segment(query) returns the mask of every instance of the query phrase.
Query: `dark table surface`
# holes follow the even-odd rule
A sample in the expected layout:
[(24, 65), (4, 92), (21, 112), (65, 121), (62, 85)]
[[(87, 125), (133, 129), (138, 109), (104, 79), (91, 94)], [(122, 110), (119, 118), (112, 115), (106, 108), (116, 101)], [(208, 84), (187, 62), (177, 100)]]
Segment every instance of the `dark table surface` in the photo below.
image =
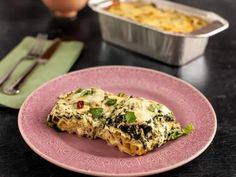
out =
[[(35, 35), (39, 32), (45, 32), (49, 33), (51, 38), (59, 36), (66, 40), (75, 39), (85, 42), (85, 48), (82, 55), (73, 66), (70, 71), (93, 66), (106, 65), (129, 65), (146, 67), (161, 71), (180, 78), (190, 83), (200, 90), (209, 100), (213, 106), (217, 114), (218, 126), (216, 135), (208, 149), (197, 158), (189, 163), (176, 169), (163, 173), (157, 176), (164, 177), (189, 177), (187, 176), (196, 177), (236, 177), (236, 71), (236, 0), (176, 0), (179, 2), (215, 12), (226, 18), (230, 23), (230, 29), (211, 38), (204, 56), (182, 67), (174, 67), (168, 66), (151, 59), (104, 42), (101, 38), (97, 15), (88, 8), (86, 8), (78, 14), (78, 19), (74, 21), (68, 21), (53, 19), (50, 13), (43, 5), (41, 1), (29, 0), (6, 0), (0, 2), (0, 58), (4, 57), (25, 35)], [(35, 176), (52, 177), (78, 176), (78, 174), (58, 167), (46, 161), (33, 152), (23, 140), (19, 132), (17, 125), (17, 120), (18, 110), (0, 107), (0, 177), (31, 177)]]

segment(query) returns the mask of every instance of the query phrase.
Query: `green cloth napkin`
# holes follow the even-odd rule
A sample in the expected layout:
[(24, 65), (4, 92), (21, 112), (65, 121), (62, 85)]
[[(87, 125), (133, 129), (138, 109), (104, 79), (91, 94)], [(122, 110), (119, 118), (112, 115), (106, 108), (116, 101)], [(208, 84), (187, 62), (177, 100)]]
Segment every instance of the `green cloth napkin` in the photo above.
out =
[[(21, 92), (16, 95), (6, 95), (0, 91), (0, 104), (4, 106), (16, 109), (19, 109), (22, 104), (28, 95), (37, 88), (44, 83), (49, 80), (65, 73), (69, 71), (69, 70), (80, 54), (83, 48), (83, 43), (76, 41), (71, 41), (69, 42), (62, 42), (61, 44), (50, 60), (47, 63), (38, 65), (37, 67), (25, 81), (21, 87)], [(22, 57), (26, 55), (34, 42), (35, 38), (31, 37), (25, 37), (5, 58), (0, 61), (0, 77), (5, 73)], [(10, 78), (2, 87), (13, 82), (20, 74), (35, 61), (29, 59), (23, 61), (17, 68)], [(46, 45), (44, 49), (46, 50), (50, 45), (53, 41), (48, 40)]]

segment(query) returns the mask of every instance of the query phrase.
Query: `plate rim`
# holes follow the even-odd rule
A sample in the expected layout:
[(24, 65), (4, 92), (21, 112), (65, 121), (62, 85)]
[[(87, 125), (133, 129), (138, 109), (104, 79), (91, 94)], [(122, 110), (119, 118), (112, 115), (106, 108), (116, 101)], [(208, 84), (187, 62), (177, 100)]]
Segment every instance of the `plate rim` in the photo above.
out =
[[(213, 140), (216, 134), (217, 126), (217, 117), (213, 107), (210, 102), (205, 96), (205, 95), (192, 85), (186, 81), (166, 73), (153, 69), (137, 66), (115, 65), (107, 65), (105, 66), (95, 66), (81, 69), (67, 73), (50, 80), (43, 84), (31, 93), (26, 99), (23, 103), (19, 111), (18, 116), (18, 127), (21, 135), (24, 140), (29, 147), (38, 155), (49, 162), (59, 167), (78, 173), (87, 174), (85, 175), (104, 176), (143, 176), (157, 174), (169, 171), (184, 165), (193, 160), (203, 153), (209, 146)], [(31, 97), (39, 90), (45, 86), (57, 80), (66, 76), (73, 75), (73, 74), (96, 69), (102, 69), (104, 68), (111, 68), (134, 69), (141, 70), (149, 72), (154, 72), (164, 76), (178, 81), (194, 90), (199, 96), (201, 96), (206, 103), (210, 109), (211, 113), (213, 114), (215, 126), (214, 125), (213, 131), (210, 137), (209, 136), (209, 141), (199, 150), (193, 155), (184, 160), (181, 161), (177, 163), (160, 169), (143, 172), (131, 173), (123, 173), (119, 174), (115, 173), (109, 173), (92, 171), (88, 171), (74, 167), (72, 167), (64, 163), (58, 162), (58, 161), (54, 159), (49, 157), (39, 150), (32, 144), (24, 133), (23, 131), (24, 131), (21, 125), (22, 109)]]

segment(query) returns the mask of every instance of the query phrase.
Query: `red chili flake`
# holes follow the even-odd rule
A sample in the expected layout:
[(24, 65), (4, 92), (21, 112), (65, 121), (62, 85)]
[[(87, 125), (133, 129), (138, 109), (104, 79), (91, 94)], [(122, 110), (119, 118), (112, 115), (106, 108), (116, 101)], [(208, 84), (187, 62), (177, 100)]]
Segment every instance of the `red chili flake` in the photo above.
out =
[(78, 101), (77, 103), (77, 107), (78, 109), (82, 109), (84, 106), (84, 101)]

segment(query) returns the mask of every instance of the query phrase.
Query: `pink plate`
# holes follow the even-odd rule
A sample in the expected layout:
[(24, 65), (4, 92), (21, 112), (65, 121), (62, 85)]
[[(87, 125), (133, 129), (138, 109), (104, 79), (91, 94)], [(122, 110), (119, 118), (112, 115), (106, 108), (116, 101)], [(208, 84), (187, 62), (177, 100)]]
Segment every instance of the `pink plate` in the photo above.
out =
[[(192, 160), (202, 153), (210, 144), (215, 134), (217, 125), (216, 116), (212, 107), (206, 98), (197, 90), (189, 84), (169, 75), (153, 70), (135, 67), (119, 66), (106, 66), (104, 67), (97, 67), (85, 69), (67, 74), (50, 81), (42, 86), (29, 96), (22, 106), (19, 115), (18, 123), (21, 134), (28, 145), (39, 155), (50, 162), (66, 169), (86, 174), (102, 176), (137, 176), (154, 174), (166, 171), (180, 166)], [(89, 140), (85, 138), (79, 138), (75, 135), (64, 133), (59, 133), (46, 126), (46, 118), (56, 100), (58, 95), (77, 88), (78, 87), (98, 87), (116, 93), (121, 91), (136, 96), (140, 96), (157, 101), (166, 105), (174, 112), (178, 120), (182, 126), (192, 123), (194, 127), (194, 131), (189, 135), (170, 142), (161, 147), (154, 150), (154, 151), (142, 156), (132, 157), (119, 151), (117, 148), (111, 147), (101, 140)]]

